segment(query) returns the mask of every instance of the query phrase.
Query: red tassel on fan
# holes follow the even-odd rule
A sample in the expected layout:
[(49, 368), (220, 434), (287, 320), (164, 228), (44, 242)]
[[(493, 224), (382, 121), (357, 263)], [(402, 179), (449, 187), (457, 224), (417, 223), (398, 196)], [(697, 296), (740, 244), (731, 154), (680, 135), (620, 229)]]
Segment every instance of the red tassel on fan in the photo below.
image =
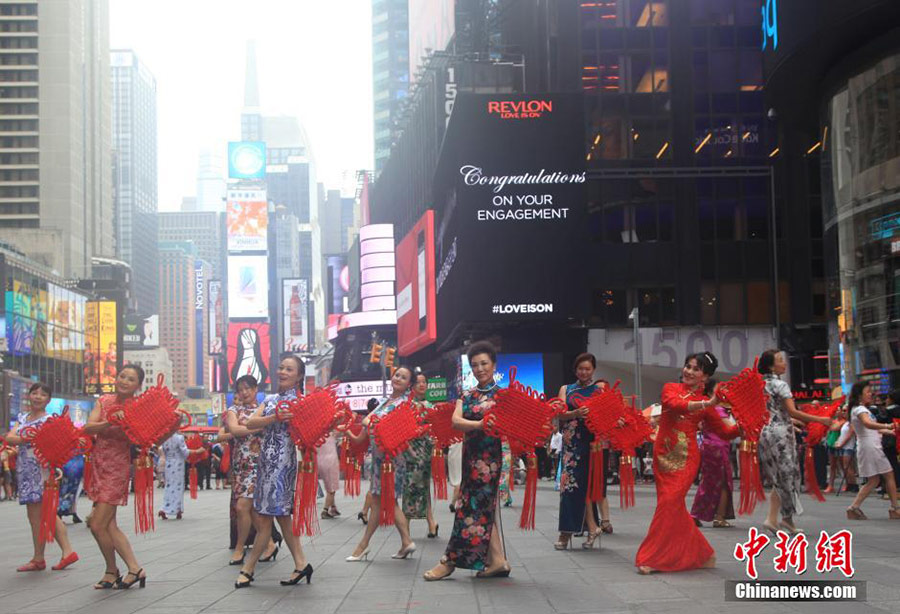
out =
[(744, 440), (740, 444), (739, 459), (741, 490), (738, 515), (752, 514), (757, 503), (766, 500), (762, 484), (758, 459), (756, 442)]
[(388, 526), (394, 523), (395, 489), (395, 475), (394, 466), (390, 459), (385, 459), (382, 464), (381, 485), (381, 490), (379, 526)]
[(310, 536), (320, 533), (316, 505), (316, 498), (318, 485), (317, 464), (317, 455), (315, 449), (303, 449), (303, 459), (298, 465), (298, 475), (296, 484), (292, 527), (294, 535), (299, 536), (303, 534)]
[(603, 489), (605, 478), (605, 474), (603, 460), (603, 452), (602, 443), (598, 442), (592, 442), (590, 448), (589, 466), (588, 487), (588, 497), (591, 502), (599, 502), (604, 498)]
[(53, 542), (55, 538), (57, 518), (57, 513), (60, 495), (55, 469), (51, 468), (50, 477), (45, 481), (42, 498), (39, 539), (47, 543)]
[(443, 451), (440, 447), (434, 446), (433, 453), (431, 460), (431, 472), (433, 480), (434, 490), (434, 498), (437, 500), (446, 500), (448, 497), (448, 481)]
[(809, 494), (820, 502), (824, 502), (825, 498), (821, 492), (815, 470), (814, 457), (814, 449), (808, 446), (805, 453), (804, 464), (805, 478)]
[(351, 460), (348, 464), (344, 472), (344, 496), (355, 497), (360, 495), (361, 485), (361, 473), (360, 468), (355, 460)]
[(620, 493), (620, 508), (625, 509), (635, 506), (634, 478), (633, 467), (633, 456), (623, 452), (620, 454), (619, 469)]
[(84, 456), (83, 485), (84, 484), (86, 488), (90, 488), (93, 470), (91, 457), (91, 453), (85, 453)]
[(147, 449), (141, 449), (135, 463), (135, 471), (133, 480), (135, 500), (135, 533), (145, 533), (155, 529), (154, 508), (154, 484), (152, 463)]
[(198, 472), (197, 468), (195, 464), (191, 464), (189, 471), (189, 482), (190, 498), (196, 500), (198, 497)]
[[(531, 530), (535, 530), (535, 520), (536, 498), (538, 475), (537, 466), (537, 459), (533, 449), (526, 453), (526, 462), (527, 466), (526, 475), (526, 486), (521, 514), (519, 524), (520, 529)], [(513, 469), (509, 474), (513, 476)]]

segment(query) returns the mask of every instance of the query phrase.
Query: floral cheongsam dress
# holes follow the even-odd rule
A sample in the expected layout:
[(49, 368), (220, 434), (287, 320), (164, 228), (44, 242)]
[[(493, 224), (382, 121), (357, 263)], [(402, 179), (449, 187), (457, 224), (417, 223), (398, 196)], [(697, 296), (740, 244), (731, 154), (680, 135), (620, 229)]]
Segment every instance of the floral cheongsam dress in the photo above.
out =
[[(403, 454), (405, 467), (402, 495), (402, 509), (407, 519), (419, 519), (426, 518), (428, 506), (430, 502), (431, 460), (433, 454), (434, 446), (432, 439), (428, 434), (411, 441), (409, 447)], [(431, 407), (431, 403), (421, 400), (420, 404), (427, 408)]]
[[(255, 489), (257, 480), (257, 472), (260, 451), (262, 446), (263, 432), (257, 432), (241, 437), (235, 436), (232, 451), (230, 477), (232, 481), (233, 497), (238, 498), (254, 498)], [(235, 405), (228, 408), (228, 412), (234, 413), (239, 425), (245, 425), (247, 420), (252, 416), (256, 408)]]
[[(292, 512), (297, 470), (297, 456), (295, 444), (290, 435), (287, 422), (276, 422), (265, 428), (259, 459), (256, 488), (254, 496), (254, 506), (258, 514), (270, 516), (290, 516)], [(266, 416), (274, 415), (278, 402), (298, 398), (295, 388), (285, 392), (266, 396), (263, 402), (265, 407), (261, 415)]]
[[(579, 533), (586, 527), (586, 500), (589, 488), (590, 447), (594, 437), (581, 417), (575, 417), (561, 422), (561, 432), (563, 439), (561, 459), (559, 529), (560, 533)], [(583, 387), (576, 383), (566, 386), (567, 410), (572, 411), (581, 406), (582, 400), (594, 394), (598, 388), (596, 383)], [(604, 474), (608, 468), (608, 450), (603, 450)], [(599, 522), (596, 506), (591, 505), (595, 520)], [(605, 474), (603, 480), (603, 491), (605, 496), (606, 486)]]
[[(17, 475), (17, 483), (19, 503), (23, 505), (41, 503), (43, 491), (43, 484), (45, 477), (44, 472), (30, 444), (20, 444), (18, 448)], [(39, 418), (29, 421), (29, 413), (26, 411), (19, 414), (16, 421), (20, 431), (26, 427), (39, 427), (50, 418), (50, 414), (45, 414)]]
[[(453, 530), (444, 557), (446, 564), (461, 568), (480, 570), (485, 570), (491, 536), (494, 526), (500, 482), (502, 459), (501, 439), (489, 436), (482, 430), (466, 432), (463, 448), (461, 498), (456, 510)], [(493, 406), (497, 387), (493, 386), (486, 391), (474, 389), (468, 391), (462, 396), (463, 416), (467, 420), (481, 420), (485, 412)]]
[[(370, 446), (369, 451), (371, 458), (371, 464), (370, 491), (373, 496), (381, 496), (381, 484), (382, 464), (385, 459), (385, 455), (378, 447), (375, 442), (374, 437), (370, 436)], [(399, 454), (393, 461), (395, 476), (395, 493), (400, 496), (405, 479), (405, 454)], [(390, 398), (382, 402), (372, 413), (378, 416), (385, 416), (405, 401), (406, 397), (402, 396), (397, 398)]]

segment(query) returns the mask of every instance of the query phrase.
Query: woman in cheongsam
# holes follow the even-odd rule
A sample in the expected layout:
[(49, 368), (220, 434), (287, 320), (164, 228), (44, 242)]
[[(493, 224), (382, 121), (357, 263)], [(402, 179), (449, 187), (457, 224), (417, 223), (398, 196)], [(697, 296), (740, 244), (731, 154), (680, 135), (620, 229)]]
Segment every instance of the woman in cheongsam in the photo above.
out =
[[(282, 580), (282, 585), (295, 585), (305, 577), (309, 583), (314, 569), (307, 561), (298, 537), (293, 534), (291, 517), (292, 513), (297, 472), (297, 457), (296, 448), (289, 432), (288, 423), (276, 416), (276, 408), (280, 401), (296, 399), (302, 392), (302, 386), (305, 375), (305, 365), (299, 357), (291, 355), (282, 359), (277, 372), (278, 394), (268, 395), (245, 424), (251, 430), (264, 429), (263, 438), (259, 458), (254, 498), (254, 506), (259, 518), (256, 538), (252, 550), (242, 566), (235, 588), (247, 588), (254, 579), (255, 566), (268, 546), (272, 533), (273, 522), (277, 520), (286, 543), (292, 555), (295, 569), (288, 580)], [(282, 415), (283, 420), (291, 419), (291, 415)]]
[(453, 427), (466, 433), (463, 450), (463, 473), (460, 502), (456, 507), (453, 531), (444, 555), (438, 564), (423, 575), (428, 582), (448, 577), (457, 567), (478, 570), (478, 578), (509, 577), (510, 567), (505, 555), (501, 532), (495, 529), (502, 460), (501, 439), (487, 435), (483, 430), (483, 415), (493, 406), (497, 387), (493, 377), (496, 367), (496, 350), (489, 342), (477, 342), (470, 346), (467, 355), (473, 374), (478, 382), (475, 388), (465, 392), (457, 402), (453, 418)]
[(163, 496), (163, 504), (158, 513), (159, 517), (165, 520), (172, 516), (179, 520), (183, 517), (184, 505), (185, 479), (185, 464), (188, 459), (190, 452), (184, 437), (181, 433), (176, 433), (161, 444), (160, 449), (164, 456), (165, 464), (164, 472), (165, 476), (165, 486)]
[[(33, 540), (33, 557), (28, 563), (16, 569), (20, 572), (41, 571), (46, 568), (44, 554), (46, 542), (40, 537), (41, 521), (41, 513), (44, 483), (48, 476), (38, 460), (32, 447), (20, 434), (26, 428), (40, 428), (51, 416), (45, 412), (52, 395), (52, 389), (46, 384), (38, 382), (32, 384), (27, 395), (29, 409), (18, 414), (15, 426), (4, 438), (10, 445), (18, 445), (18, 456), (17, 475), (19, 504), (25, 506)], [(64, 569), (79, 559), (78, 555), (73, 550), (69, 541), (66, 528), (62, 521), (57, 516), (55, 538), (62, 551), (62, 560), (51, 568), (57, 570)]]
[[(759, 358), (757, 368), (765, 380), (765, 391), (770, 419), (759, 436), (759, 453), (762, 472), (773, 487), (769, 499), (769, 508), (763, 526), (774, 534), (780, 528), (792, 534), (800, 532), (793, 522), (793, 517), (802, 511), (799, 507), (800, 479), (800, 465), (797, 454), (795, 433), (792, 419), (807, 423), (816, 422), (830, 426), (831, 418), (811, 415), (796, 409), (789, 385), (778, 377), (787, 371), (787, 364), (783, 353), (778, 350), (766, 350)], [(782, 517), (781, 523), (776, 524), (779, 511)]]
[[(369, 543), (378, 527), (381, 508), (381, 482), (382, 464), (386, 456), (375, 443), (374, 439), (368, 435), (369, 415), (363, 421), (363, 429), (358, 436), (349, 431), (345, 434), (356, 443), (360, 443), (368, 436), (370, 441), (370, 454), (372, 461), (372, 468), (370, 480), (370, 517), (372, 521), (367, 523), (364, 535), (352, 554), (344, 560), (348, 562), (357, 562), (367, 558), (369, 551)], [(391, 379), (391, 396), (380, 404), (372, 413), (377, 416), (385, 416), (403, 403), (408, 396), (412, 376), (412, 372), (408, 367), (402, 366), (396, 369)], [(410, 537), (408, 521), (399, 505), (395, 501), (394, 508), (394, 516), (395, 526), (401, 538), (401, 549), (391, 557), (397, 559), (405, 559), (416, 550), (417, 546)], [(400, 454), (393, 459), (395, 471), (395, 493), (402, 494), (405, 474), (404, 455)]]
[(601, 525), (596, 504), (587, 500), (589, 488), (591, 446), (595, 438), (585, 423), (586, 409), (581, 408), (581, 401), (603, 389), (603, 382), (593, 380), (597, 361), (592, 354), (584, 353), (576, 357), (574, 367), (577, 382), (560, 388), (559, 398), (566, 402), (567, 408), (559, 417), (563, 441), (560, 464), (561, 470), (560, 484), (559, 537), (554, 547), (560, 551), (568, 547), (573, 534), (588, 530), (588, 536), (582, 547), (591, 549), (605, 527), (611, 527), (608, 517), (609, 509), (605, 499), (606, 489), (605, 474), (609, 464), (608, 448), (602, 451), (604, 475), (600, 477), (603, 496), (601, 511), (606, 513)]
[[(131, 443), (123, 429), (110, 423), (110, 419), (121, 414), (125, 403), (133, 398), (144, 382), (144, 371), (140, 366), (128, 364), (119, 371), (115, 380), (115, 393), (101, 396), (95, 406), (84, 429), (86, 434), (96, 436), (91, 455), (92, 469), (89, 482), (85, 486), (85, 490), (94, 503), (88, 524), (104, 558), (106, 570), (101, 580), (94, 585), (94, 589), (128, 588), (139, 582), (142, 589), (146, 581), (146, 576), (136, 557), (128, 539), (118, 526), (116, 518), (118, 507), (127, 505), (131, 465)], [(119, 573), (116, 563), (116, 554), (126, 563), (128, 572), (124, 578)]]
[[(410, 442), (410, 447), (404, 454), (405, 467), (402, 500), (402, 508), (404, 515), (408, 520), (417, 519), (426, 519), (428, 524), (428, 538), (437, 538), (439, 528), (433, 517), (430, 493), (431, 475), (431, 462), (434, 448), (434, 444), (431, 437), (427, 434)], [(415, 369), (413, 391), (416, 402), (429, 409), (432, 405), (426, 400), (427, 382), (427, 375), (418, 368)]]
[(83, 476), (85, 464), (85, 458), (83, 454), (78, 454), (69, 460), (62, 469), (63, 475), (60, 485), (60, 499), (58, 509), (58, 515), (62, 518), (66, 516), (72, 516), (74, 525), (82, 522), (77, 513), (77, 499)]

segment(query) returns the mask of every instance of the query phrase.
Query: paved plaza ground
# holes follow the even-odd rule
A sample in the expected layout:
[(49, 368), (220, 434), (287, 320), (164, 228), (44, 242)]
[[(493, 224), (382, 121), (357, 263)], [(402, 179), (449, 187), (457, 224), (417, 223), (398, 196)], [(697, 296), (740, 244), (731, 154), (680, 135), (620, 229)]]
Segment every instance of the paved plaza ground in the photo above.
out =
[[(187, 499), (185, 520), (159, 522), (155, 533), (132, 540), (149, 580), (144, 590), (95, 591), (91, 587), (105, 569), (100, 554), (84, 524), (69, 528), (81, 560), (66, 572), (15, 573), (15, 567), (27, 561), (32, 550), (23, 508), (9, 502), (0, 504), (0, 613), (195, 614), (200, 612), (333, 613), (465, 613), (492, 614), (658, 612), (695, 614), (745, 612), (797, 612), (815, 614), (854, 612), (900, 612), (900, 521), (887, 521), (887, 502), (871, 498), (863, 508), (872, 520), (852, 524), (856, 579), (867, 581), (868, 599), (866, 603), (725, 603), (725, 580), (745, 579), (743, 565), (731, 557), (736, 542), (746, 540), (750, 519), (739, 518), (734, 529), (703, 529), (719, 555), (717, 569), (640, 577), (633, 566), (634, 555), (647, 529), (656, 502), (653, 486), (638, 485), (635, 509), (619, 511), (617, 488), (611, 488), (615, 534), (603, 537), (601, 550), (555, 552), (558, 497), (550, 482), (540, 482), (536, 532), (521, 532), (517, 527), (518, 505), (503, 514), (512, 574), (508, 580), (475, 580), (471, 572), (459, 569), (450, 580), (428, 584), (421, 577), (441, 556), (453, 522), (446, 501), (436, 505), (441, 537), (427, 540), (425, 521), (413, 521), (413, 535), (419, 549), (410, 560), (391, 560), (400, 542), (394, 529), (379, 529), (372, 543), (373, 556), (368, 563), (345, 563), (363, 531), (356, 515), (361, 501), (339, 498), (340, 520), (321, 521), (322, 535), (302, 543), (315, 571), (312, 584), (284, 588), (277, 583), (292, 572), (291, 558), (279, 556), (277, 563), (259, 563), (253, 587), (235, 591), (236, 567), (228, 567), (228, 491), (201, 491), (198, 500)], [(797, 523), (808, 530), (813, 545), (821, 529), (832, 531), (846, 524), (844, 513), (849, 498), (832, 496), (822, 505), (804, 496), (805, 513)], [(783, 578), (772, 569), (773, 546), (758, 558), (761, 579)], [(131, 536), (133, 515), (131, 508), (120, 511), (120, 523)], [(804, 579), (842, 579), (838, 571), (824, 577), (808, 571)], [(57, 546), (48, 547), (48, 563), (55, 563), (60, 558)], [(759, 507), (751, 520), (761, 524), (763, 514)], [(88, 512), (89, 501), (80, 498), (81, 512)], [(809, 551), (812, 568), (815, 554), (812, 544)]]

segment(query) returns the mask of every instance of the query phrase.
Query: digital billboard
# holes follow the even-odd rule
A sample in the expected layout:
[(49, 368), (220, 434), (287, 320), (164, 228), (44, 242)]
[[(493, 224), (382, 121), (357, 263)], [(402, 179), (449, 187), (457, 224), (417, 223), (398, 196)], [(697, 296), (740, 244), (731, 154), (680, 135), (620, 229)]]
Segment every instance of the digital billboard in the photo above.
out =
[(399, 355), (408, 356), (432, 343), (437, 339), (435, 254), (434, 239), (434, 211), (429, 209), (397, 246), (396, 251), (396, 276)]
[(266, 174), (266, 146), (264, 142), (256, 141), (228, 142), (228, 157), (229, 179), (264, 179)]
[[(519, 353), (515, 354), (498, 354), (494, 380), (501, 387), (507, 387), (509, 383), (509, 367), (516, 367), (516, 381), (530, 387), (539, 393), (544, 393), (544, 378), (543, 355), (539, 353)], [(461, 357), (462, 369), (462, 391), (468, 390), (477, 386), (477, 381), (472, 372), (467, 357), (464, 353)]]
[(268, 270), (267, 266), (268, 258), (264, 255), (229, 255), (228, 260), (228, 319), (241, 319), (268, 318)]
[(570, 263), (580, 261), (588, 243), (583, 95), (579, 94), (459, 94), (445, 137), (435, 179), (435, 199), (442, 218), (436, 234), (437, 302), (438, 337), (445, 338), (461, 322), (564, 321), (588, 317), (591, 304), (588, 285), (579, 283)]
[(209, 336), (209, 354), (214, 355), (223, 353), (223, 342), (225, 335), (225, 326), (224, 307), (222, 283), (220, 280), (210, 280), (208, 286), (208, 314)]
[(83, 372), (84, 376), (84, 388), (86, 394), (100, 394), (114, 392), (114, 385), (119, 365), (117, 314), (117, 304), (113, 301), (89, 301), (86, 306), (85, 321), (85, 342)]
[(267, 251), (268, 214), (267, 209), (267, 194), (265, 190), (255, 189), (228, 190), (227, 195), (226, 220), (227, 230), (227, 248), (229, 252), (262, 251)]
[(284, 279), (282, 283), (282, 309), (283, 351), (293, 353), (306, 351), (309, 345), (308, 324), (308, 284), (306, 279)]
[(233, 387), (236, 380), (243, 375), (252, 375), (262, 387), (268, 380), (269, 376), (268, 363), (271, 355), (270, 348), (270, 328), (268, 323), (262, 322), (244, 322), (230, 321), (228, 325), (227, 346), (227, 361), (230, 386)]
[(123, 334), (122, 341), (124, 350), (141, 350), (156, 347), (158, 347), (158, 315), (146, 317), (136, 314), (128, 314), (123, 317)]
[(203, 385), (204, 379), (204, 363), (203, 359), (205, 346), (204, 343), (204, 317), (206, 309), (206, 303), (207, 297), (204, 262), (200, 260), (195, 260), (194, 267), (194, 309), (195, 337), (194, 341), (195, 357), (195, 380), (198, 385)]

